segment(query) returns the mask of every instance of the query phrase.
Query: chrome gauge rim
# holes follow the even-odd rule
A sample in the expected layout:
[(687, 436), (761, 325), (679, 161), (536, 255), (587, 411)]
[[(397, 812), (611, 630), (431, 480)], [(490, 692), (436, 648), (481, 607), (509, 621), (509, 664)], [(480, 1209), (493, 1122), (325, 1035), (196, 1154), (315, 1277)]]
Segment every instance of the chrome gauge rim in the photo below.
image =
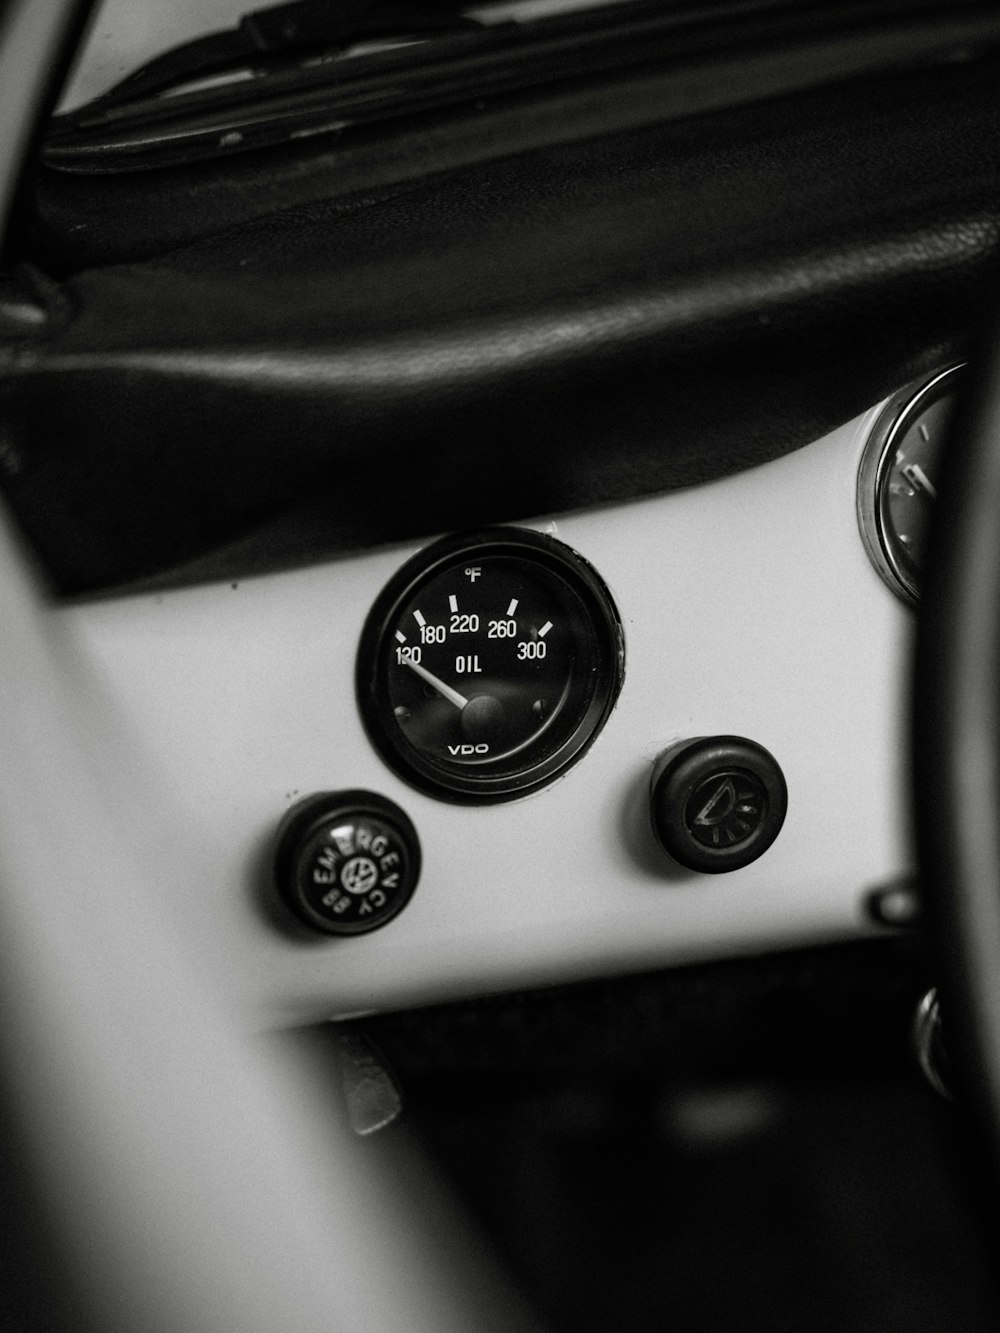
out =
[(857, 493), (857, 511), (860, 533), (871, 562), (887, 586), (906, 603), (912, 605), (920, 598), (919, 570), (912, 561), (907, 561), (892, 521), (889, 489), (900, 444), (911, 428), (933, 406), (954, 393), (965, 364), (960, 363), (938, 371), (908, 385), (888, 401), (868, 436), (858, 474)]

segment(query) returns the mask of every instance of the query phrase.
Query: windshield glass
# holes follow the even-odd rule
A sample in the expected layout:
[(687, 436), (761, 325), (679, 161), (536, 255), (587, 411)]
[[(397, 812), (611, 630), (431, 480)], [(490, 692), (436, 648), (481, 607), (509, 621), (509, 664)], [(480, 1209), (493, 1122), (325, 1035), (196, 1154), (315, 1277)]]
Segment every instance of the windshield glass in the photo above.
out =
[(984, 2), (955, 7), (947, 0), (501, 0), (293, 0), (262, 6), (240, 0), (181, 0), (169, 7), (126, 0), (103, 0), (44, 145), (43, 164), (68, 173), (105, 174), (166, 169), (315, 140), (353, 154), (402, 135), (441, 134), (441, 163), (453, 161), (443, 147), (446, 121), (465, 135), (463, 155), (486, 138), (507, 153), (553, 138), (588, 134), (598, 89), (618, 129), (782, 96), (798, 89), (909, 67), (968, 58), (970, 51), (1000, 39), (1000, 10)]
[[(262, 7), (258, 0), (176, 0), (172, 3), (142, 4), (134, 0), (104, 0), (96, 5), (94, 17), (58, 107), (59, 113), (70, 111), (102, 95), (136, 69), (170, 49), (214, 32), (235, 28), (246, 13)], [(483, 23), (527, 22), (570, 12), (628, 3), (632, 0), (500, 0), (496, 3), (454, 5), (455, 11)], [(339, 8), (338, 0), (329, 0), (332, 12)]]

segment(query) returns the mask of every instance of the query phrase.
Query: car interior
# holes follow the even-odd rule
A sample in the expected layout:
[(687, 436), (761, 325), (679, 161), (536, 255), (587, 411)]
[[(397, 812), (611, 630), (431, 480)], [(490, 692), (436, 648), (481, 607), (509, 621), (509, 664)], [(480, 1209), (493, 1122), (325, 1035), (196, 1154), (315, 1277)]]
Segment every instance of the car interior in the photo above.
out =
[(0, 1326), (14, 1330), (670, 1333), (932, 1333), (996, 1329), (1000, 1132), (1000, 284), (1000, 12), (985, 0), (307, 0), (271, 5), (5, 0), (0, 16), (0, 477), (4, 501), (0, 715), (0, 1130), (5, 1175)]

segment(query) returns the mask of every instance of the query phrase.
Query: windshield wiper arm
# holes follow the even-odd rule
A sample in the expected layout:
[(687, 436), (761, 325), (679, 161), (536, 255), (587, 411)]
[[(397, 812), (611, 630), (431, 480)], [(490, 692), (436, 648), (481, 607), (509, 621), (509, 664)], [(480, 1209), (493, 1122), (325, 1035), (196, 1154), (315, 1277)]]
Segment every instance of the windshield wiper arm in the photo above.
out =
[(362, 41), (400, 36), (424, 37), (481, 28), (480, 21), (462, 14), (459, 0), (306, 0), (293, 0), (289, 3), (271, 5), (244, 15), (235, 28), (215, 31), (179, 45), (139, 67), (99, 97), (91, 105), (116, 105), (153, 96), (187, 83), (245, 68), (262, 69), (311, 54), (334, 53)]

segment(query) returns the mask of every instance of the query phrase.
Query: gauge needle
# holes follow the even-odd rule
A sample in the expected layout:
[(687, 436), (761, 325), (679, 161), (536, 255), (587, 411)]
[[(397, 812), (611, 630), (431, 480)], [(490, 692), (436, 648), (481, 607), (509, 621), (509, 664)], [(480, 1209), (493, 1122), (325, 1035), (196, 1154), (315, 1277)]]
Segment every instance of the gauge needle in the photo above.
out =
[(421, 665), (406, 657), (403, 662), (443, 696), (449, 702), (461, 710), (467, 707), (469, 700), (455, 689), (448, 685)]
[(921, 491), (934, 501), (938, 498), (936, 488), (919, 464), (913, 463), (903, 468), (903, 475), (915, 488)]

